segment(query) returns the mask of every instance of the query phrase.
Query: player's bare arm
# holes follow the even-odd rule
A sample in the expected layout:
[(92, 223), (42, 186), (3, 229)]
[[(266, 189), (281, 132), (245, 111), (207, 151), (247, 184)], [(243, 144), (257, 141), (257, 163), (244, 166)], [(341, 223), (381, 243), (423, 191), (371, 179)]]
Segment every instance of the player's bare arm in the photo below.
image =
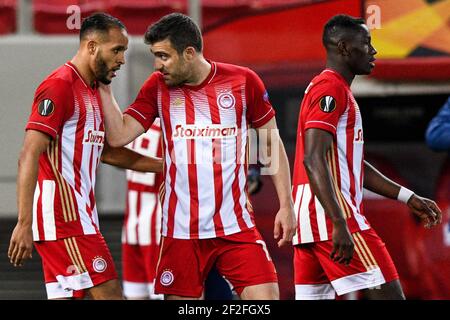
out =
[(144, 156), (134, 151), (124, 147), (119, 147), (113, 148), (106, 143), (101, 156), (101, 161), (108, 164), (125, 169), (129, 169), (134, 171), (145, 172), (153, 172), (158, 173), (162, 172), (163, 166), (163, 159), (155, 157)]
[(326, 158), (329, 151), (332, 146), (333, 136), (328, 132), (324, 130), (313, 128), (306, 130), (305, 139), (305, 145), (304, 164), (310, 183), (311, 190), (316, 195), (323, 207), (325, 212), (333, 222), (333, 231), (332, 235), (333, 247), (330, 257), (335, 261), (339, 263), (349, 264), (353, 256), (354, 250), (354, 242), (347, 225), (345, 217), (338, 203), (335, 190)]
[[(376, 193), (392, 199), (399, 199), (399, 194), (402, 188), (403, 187), (385, 176), (369, 163), (364, 161), (365, 176), (364, 179), (364, 187), (369, 190)], [(425, 227), (431, 227), (441, 223), (442, 219), (442, 212), (435, 202), (429, 199), (413, 194), (409, 198), (406, 203), (413, 213), (425, 222)]]
[[(282, 236), (278, 243), (279, 247), (291, 242), (296, 230), (296, 221), (291, 193), (291, 182), (289, 164), (283, 144), (279, 136), (275, 118), (273, 118), (264, 125), (258, 128), (258, 132), (261, 130), (268, 130), (269, 134), (267, 134), (267, 150), (272, 150), (272, 146), (279, 147), (273, 151), (278, 153), (278, 157), (270, 157), (270, 159), (278, 158), (279, 163), (278, 170), (271, 176), (277, 192), (280, 204), (280, 208), (275, 218), (274, 227), (274, 238), (279, 239), (282, 232)], [(274, 133), (276, 134), (270, 134), (270, 132)], [(273, 163), (269, 163), (270, 166)]]
[(113, 147), (120, 147), (128, 144), (144, 132), (144, 129), (140, 123), (132, 117), (127, 115), (123, 115), (121, 110), (113, 95), (111, 88), (109, 85), (100, 84), (99, 89), (101, 97), (104, 113), (106, 137), (109, 144)]
[(17, 191), (18, 221), (14, 229), (12, 234), (8, 251), (8, 256), (11, 263), (15, 266), (22, 266), (25, 260), (32, 257), (32, 245), (33, 241), (32, 230), (32, 210), (34, 193), (37, 181), (38, 171), (39, 157), (47, 148), (51, 139), (48, 135), (35, 130), (28, 130), (25, 135), (23, 146), (19, 157), (18, 166)]

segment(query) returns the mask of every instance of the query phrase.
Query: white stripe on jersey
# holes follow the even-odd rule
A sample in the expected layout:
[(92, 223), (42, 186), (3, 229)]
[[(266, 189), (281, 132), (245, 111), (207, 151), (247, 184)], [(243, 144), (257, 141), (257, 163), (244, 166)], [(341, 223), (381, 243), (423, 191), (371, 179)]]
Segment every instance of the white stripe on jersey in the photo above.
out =
[(137, 210), (138, 210), (137, 206), (138, 200), (138, 192), (136, 191), (130, 190), (128, 193), (128, 211), (127, 226), (126, 224), (127, 230), (126, 232), (127, 236), (127, 243), (130, 244), (136, 244), (138, 243), (137, 238), (137, 234), (136, 229), (138, 222), (138, 214)]
[(319, 200), (317, 197), (313, 197), (315, 198), (315, 206), (317, 218), (317, 223), (319, 232), (320, 240), (321, 241), (329, 240), (328, 239), (328, 234), (327, 230), (326, 219), (324, 209)]
[[(236, 214), (234, 212), (234, 200), (232, 192), (232, 185), (235, 178), (235, 174), (236, 144), (226, 143), (226, 139), (221, 139), (221, 153), (222, 175), (222, 181), (223, 185), (222, 196), (223, 198), (221, 212), (220, 210), (225, 236), (234, 233), (239, 230), (237, 218)], [(226, 109), (218, 107), (221, 125), (233, 125), (237, 124), (235, 108)], [(231, 89), (228, 87), (222, 87), (218, 86), (215, 89), (217, 97), (221, 91)], [(231, 139), (235, 139), (233, 136)], [(232, 165), (229, 166), (230, 162)]]
[(350, 206), (352, 214), (358, 211), (353, 204), (351, 198), (350, 188), (351, 184), (350, 173), (348, 165), (347, 156), (347, 123), (349, 115), (349, 107), (347, 106), (346, 110), (339, 120), (336, 134), (337, 136), (338, 162), (339, 160), (340, 185), (340, 189), (345, 199), (347, 204)]
[(138, 219), (138, 241), (139, 245), (151, 245), (151, 240), (153, 229), (152, 231), (151, 225), (152, 217), (155, 210), (155, 206), (157, 205), (157, 194), (153, 193), (145, 192), (140, 193), (141, 200), (140, 198), (140, 205)]
[[(295, 195), (294, 210), (295, 214), (296, 212), (296, 218), (298, 222), (300, 219), (299, 213), (300, 215), (300, 213), (299, 209), (304, 185), (298, 185), (297, 190)], [(299, 238), (299, 232), (296, 232), (296, 233), (293, 238), (293, 244), (297, 244), (300, 243)]]
[(64, 156), (60, 158), (62, 162), (62, 175), (64, 178), (70, 185), (75, 191), (75, 169), (73, 164), (75, 147), (76, 137), (77, 124), (79, 120), (79, 115), (80, 113), (78, 100), (75, 97), (74, 113), (70, 119), (64, 123), (62, 130), (61, 139), (62, 152), (64, 152)]
[(56, 185), (54, 181), (50, 180), (44, 180), (42, 184), (42, 195), (41, 199), (42, 203), (42, 210), (43, 224), (44, 234), (45, 240), (56, 240), (56, 230), (54, 208), (54, 203), (55, 191)]
[(243, 213), (243, 218), (246, 224), (249, 228), (253, 226), (250, 215), (247, 209), (247, 195), (244, 190), (247, 178), (245, 172), (246, 155), (247, 143), (247, 128), (246, 111), (246, 107), (244, 107), (246, 102), (244, 98), (245, 96), (245, 85), (241, 85), (241, 91), (242, 103), (243, 109), (241, 117), (241, 144), (240, 157), (239, 162), (241, 165), (239, 172), (239, 186), (241, 191), (240, 198), (240, 203)]
[(311, 192), (309, 184), (304, 184), (303, 192), (300, 204), (300, 210), (299, 217), (301, 237), (301, 243), (309, 242), (313, 242), (313, 236), (311, 224), (310, 222), (309, 203), (311, 199)]
[(37, 204), (40, 194), (39, 182), (37, 182), (36, 185), (33, 201), (33, 210), (32, 215), (33, 213), (32, 226), (33, 239), (34, 241), (38, 241), (40, 240), (39, 237), (37, 211)]
[(80, 216), (80, 220), (81, 224), (84, 234), (96, 234), (96, 230), (93, 224), (94, 223), (87, 211), (86, 206), (86, 200), (76, 191), (74, 191), (77, 203), (79, 216)]
[[(215, 193), (214, 184), (202, 183), (200, 181), (214, 181), (213, 159), (212, 156), (213, 148), (212, 139), (195, 139), (195, 158), (197, 170), (198, 191), (199, 221), (199, 226), (203, 226), (203, 229), (198, 231), (203, 233), (207, 237), (215, 237), (216, 235), (214, 222), (215, 204)], [(194, 107), (195, 117), (195, 121), (204, 125), (212, 124), (212, 119), (210, 115), (210, 110), (205, 90), (203, 89), (198, 92), (191, 91), (190, 94)]]
[(159, 195), (155, 193), (156, 203), (157, 208), (156, 211), (155, 228), (153, 229), (155, 232), (155, 244), (159, 245), (161, 240), (161, 224), (162, 210), (159, 199)]
[[(84, 197), (86, 197), (86, 203), (90, 204), (89, 196), (92, 187), (91, 180), (92, 171), (91, 170), (91, 156), (93, 145), (88, 143), (83, 143), (82, 145), (82, 156), (81, 167), (86, 169), (81, 171), (81, 192)], [(86, 120), (84, 128), (83, 137), (83, 142), (84, 142), (85, 137), (89, 136), (88, 132), (93, 129), (98, 130), (98, 129), (94, 124), (94, 118), (92, 110), (88, 110), (89, 106), (92, 108), (92, 105), (88, 96), (83, 93), (83, 98), (86, 109)], [(93, 165), (96, 161), (96, 159), (93, 159)]]

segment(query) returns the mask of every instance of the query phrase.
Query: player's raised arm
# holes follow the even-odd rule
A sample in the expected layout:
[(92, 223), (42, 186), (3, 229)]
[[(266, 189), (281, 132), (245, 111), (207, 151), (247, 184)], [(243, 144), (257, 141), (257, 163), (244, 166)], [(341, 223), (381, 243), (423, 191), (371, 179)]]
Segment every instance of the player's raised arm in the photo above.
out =
[(101, 161), (108, 164), (125, 169), (129, 169), (134, 171), (145, 172), (153, 172), (158, 173), (162, 172), (163, 166), (163, 161), (161, 158), (146, 156), (140, 154), (136, 152), (125, 147), (112, 147), (105, 143), (105, 147), (102, 152)]
[[(289, 164), (283, 143), (279, 135), (275, 119), (274, 117), (262, 126), (256, 129), (260, 134), (264, 129), (265, 133), (263, 135), (267, 136), (267, 154), (276, 153), (276, 155), (270, 155), (266, 166), (275, 168), (274, 172), (271, 176), (279, 198), (280, 208), (276, 216), (274, 224), (274, 238), (277, 239), (281, 238), (278, 242), (279, 247), (291, 242), (296, 230), (296, 220), (293, 208), (293, 203), (291, 193), (291, 182)], [(278, 164), (273, 162), (278, 160)]]
[(442, 214), (440, 209), (435, 202), (429, 199), (418, 196), (413, 192), (391, 180), (385, 176), (370, 164), (366, 161), (364, 161), (365, 176), (364, 181), (364, 187), (369, 190), (376, 193), (392, 199), (397, 199), (403, 202), (405, 202), (415, 215), (425, 222), (425, 227), (432, 227), (442, 222)]
[(11, 263), (15, 266), (22, 266), (24, 260), (32, 257), (32, 244), (33, 240), (32, 231), (32, 211), (34, 194), (37, 181), (39, 161), (39, 157), (47, 148), (50, 142), (50, 137), (44, 133), (34, 130), (28, 130), (25, 135), (24, 143), (20, 155), (18, 163), (17, 192), (18, 220), (12, 234), (8, 251), (8, 256)]
[(104, 112), (106, 135), (108, 143), (113, 147), (120, 147), (125, 145), (132, 141), (145, 131), (142, 124), (127, 114), (123, 115), (121, 110), (114, 97), (110, 86), (102, 84), (99, 87), (99, 91), (101, 96)]

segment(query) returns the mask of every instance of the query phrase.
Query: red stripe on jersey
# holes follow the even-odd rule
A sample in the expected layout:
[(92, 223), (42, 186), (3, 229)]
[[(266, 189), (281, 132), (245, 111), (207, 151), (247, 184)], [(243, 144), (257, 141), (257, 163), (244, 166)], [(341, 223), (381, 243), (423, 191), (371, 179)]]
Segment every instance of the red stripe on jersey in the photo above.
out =
[(156, 235), (161, 233), (161, 230), (158, 230), (157, 227), (157, 214), (159, 206), (158, 200), (158, 194), (156, 193), (154, 193), (155, 200), (155, 204), (151, 217), (151, 222), (150, 226), (151, 230), (151, 240), (150, 238), (151, 244), (158, 244)]
[(84, 131), (86, 120), (86, 116), (82, 117), (81, 114), (86, 113), (86, 109), (84, 103), (80, 103), (83, 98), (77, 93), (78, 106), (80, 115), (77, 125), (75, 138), (73, 163), (74, 175), (75, 190), (81, 194), (81, 167), (83, 152), (83, 143)]
[[(221, 139), (212, 139), (212, 153), (213, 165), (214, 183), (215, 205), (214, 215), (213, 219), (215, 228), (216, 237), (221, 237), (225, 235), (222, 220), (220, 214), (220, 208), (222, 207), (223, 197), (223, 190), (222, 169), (221, 160), (222, 156), (221, 143)], [(210, 111), (211, 119), (213, 124), (221, 124), (220, 116), (220, 112), (217, 105), (217, 99), (215, 90), (211, 87), (207, 87), (206, 89)]]
[(125, 243), (129, 243), (128, 234), (128, 225), (130, 208), (129, 197), (129, 191), (128, 191), (126, 196), (125, 213), (124, 222), (122, 231), (124, 234), (125, 239)]
[[(301, 210), (300, 209), (302, 204), (304, 188), (305, 186), (303, 185), (302, 191), (300, 195), (299, 194), (300, 200), (299, 198), (299, 203), (298, 207), (299, 209), (297, 213), (297, 222), (298, 220), (297, 227), (297, 234), (299, 238), (300, 241), (299, 241), (301, 244), (301, 239), (300, 234), (301, 236), (300, 227), (300, 214)], [(296, 184), (295, 189), (295, 195), (297, 195), (298, 184), (297, 186)], [(295, 200), (296, 202), (296, 199)]]
[[(190, 234), (191, 238), (197, 238), (199, 235), (199, 207), (198, 192), (197, 169), (196, 160), (195, 143), (196, 139), (186, 139), (188, 163), (189, 188), (190, 194)], [(186, 125), (195, 124), (195, 111), (191, 96), (185, 91), (184, 93), (185, 97)]]
[(308, 207), (310, 219), (310, 224), (312, 232), (313, 241), (317, 241), (316, 236), (317, 235), (316, 231), (318, 231), (317, 214), (315, 204), (315, 197), (313, 193), (311, 193), (311, 197), (309, 201)]
[[(160, 88), (161, 92), (162, 114), (165, 127), (166, 134), (168, 146), (168, 154), (171, 159), (171, 163), (170, 168), (165, 170), (169, 170), (170, 182), (171, 189), (169, 197), (168, 215), (167, 226), (167, 237), (173, 237), (174, 229), (174, 219), (177, 201), (177, 197), (175, 191), (176, 168), (175, 163), (175, 159), (174, 144), (172, 138), (172, 131), (170, 115), (170, 96), (167, 87), (161, 86)], [(167, 172), (163, 175), (166, 176)]]
[[(243, 107), (241, 98), (236, 98), (235, 106), (236, 116), (236, 122), (238, 129), (238, 133), (236, 137), (236, 158), (235, 177), (232, 184), (232, 193), (235, 205), (234, 204), (234, 209), (240, 229), (243, 230), (247, 229), (247, 226), (243, 218), (243, 210), (240, 201), (241, 192), (239, 184), (239, 172), (241, 168), (242, 164), (240, 162), (241, 155), (242, 123), (242, 119)], [(241, 97), (242, 93), (240, 91), (240, 85), (233, 82), (233, 97)]]
[[(137, 197), (136, 206), (135, 211), (136, 209), (136, 218), (138, 222), (139, 222), (139, 218), (141, 213), (141, 206), (142, 196), (142, 192), (137, 192)], [(139, 240), (139, 223), (137, 223), (136, 222), (135, 229), (136, 239), (136, 243), (140, 243)]]

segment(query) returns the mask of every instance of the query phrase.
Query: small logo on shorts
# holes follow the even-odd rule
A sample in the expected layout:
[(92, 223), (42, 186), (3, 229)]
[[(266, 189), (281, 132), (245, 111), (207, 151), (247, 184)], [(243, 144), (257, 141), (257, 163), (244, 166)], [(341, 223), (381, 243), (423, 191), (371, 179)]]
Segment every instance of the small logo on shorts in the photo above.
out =
[(168, 286), (172, 284), (174, 280), (174, 276), (171, 270), (164, 270), (161, 275), (160, 279), (160, 283), (164, 286)]
[(101, 273), (105, 271), (107, 267), (107, 264), (106, 260), (99, 256), (94, 259), (93, 260), (92, 264), (93, 268), (96, 272)]

